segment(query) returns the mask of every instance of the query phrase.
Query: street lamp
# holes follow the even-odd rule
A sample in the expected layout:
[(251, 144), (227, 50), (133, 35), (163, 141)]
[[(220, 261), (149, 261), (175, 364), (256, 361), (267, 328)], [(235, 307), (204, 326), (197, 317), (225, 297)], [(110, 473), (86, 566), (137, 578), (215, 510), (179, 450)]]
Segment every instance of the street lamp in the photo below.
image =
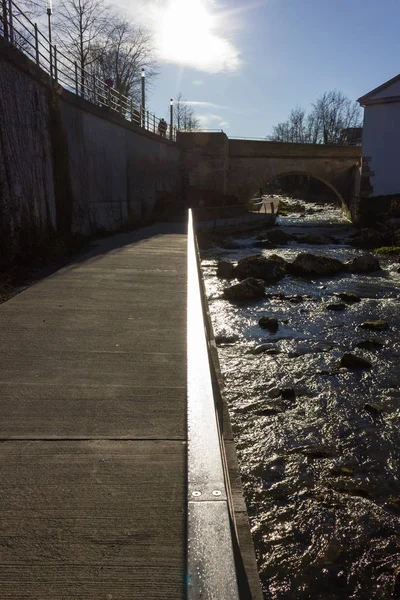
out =
[(51, 26), (52, 4), (52, 0), (47, 0), (47, 5), (46, 10), (48, 18), (48, 35), (49, 39), (50, 67), (50, 74), (52, 78), (53, 76), (53, 66), (52, 51), (52, 47)]
[(145, 70), (146, 69), (142, 68), (141, 73), (141, 96), (142, 116), (142, 126), (145, 127)]
[(173, 135), (173, 99), (170, 99), (170, 138), (172, 141)]

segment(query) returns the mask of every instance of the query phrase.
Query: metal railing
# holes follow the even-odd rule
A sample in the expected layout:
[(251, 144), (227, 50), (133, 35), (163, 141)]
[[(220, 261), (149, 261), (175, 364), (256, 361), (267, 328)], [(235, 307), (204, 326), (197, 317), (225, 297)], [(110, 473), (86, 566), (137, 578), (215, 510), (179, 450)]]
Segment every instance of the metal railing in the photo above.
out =
[(171, 140), (176, 140), (176, 129), (164, 121), (160, 125), (161, 119), (141, 105), (137, 103), (130, 97), (123, 94), (95, 74), (96, 63), (94, 61), (92, 70), (84, 68), (65, 51), (61, 50), (57, 45), (52, 43), (40, 30), (37, 24), (33, 22), (13, 0), (0, 0), (0, 35), (22, 52), (39, 67), (44, 71), (49, 74), (53, 81), (69, 91), (98, 106), (118, 114), (123, 118), (149, 131)]
[(240, 551), (238, 545), (222, 429), (222, 403), (215, 388), (209, 344), (208, 326), (204, 304), (205, 300), (200, 269), (199, 255), (194, 232), (192, 212), (189, 209), (188, 234), (187, 376), (188, 477), (188, 503), (187, 600), (238, 600), (251, 597), (245, 572), (240, 567)]

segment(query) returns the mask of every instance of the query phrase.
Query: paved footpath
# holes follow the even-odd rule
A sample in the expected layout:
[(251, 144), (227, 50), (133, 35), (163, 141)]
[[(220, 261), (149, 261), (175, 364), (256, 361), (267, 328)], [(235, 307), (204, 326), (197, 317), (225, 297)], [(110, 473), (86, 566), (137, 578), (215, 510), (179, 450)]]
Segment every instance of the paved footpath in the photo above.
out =
[(163, 600), (184, 598), (186, 464), (186, 234), (166, 225), (108, 238), (72, 264), (36, 284), (0, 306), (0, 471), (0, 595), (2, 599), (61, 600)]

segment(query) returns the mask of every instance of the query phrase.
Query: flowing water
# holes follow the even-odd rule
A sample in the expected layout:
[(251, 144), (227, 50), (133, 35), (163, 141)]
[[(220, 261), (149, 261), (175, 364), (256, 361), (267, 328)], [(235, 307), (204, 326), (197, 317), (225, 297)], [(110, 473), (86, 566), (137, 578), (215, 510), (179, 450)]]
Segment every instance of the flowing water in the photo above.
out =
[[(290, 276), (266, 287), (266, 293), (282, 295), (246, 304), (235, 304), (221, 298), (221, 292), (228, 282), (216, 278), (216, 259), (236, 260), (252, 253), (277, 254), (292, 261), (299, 252), (309, 251), (345, 260), (365, 253), (346, 244), (352, 228), (335, 207), (301, 218), (297, 215), (278, 218), (280, 228), (291, 233), (326, 233), (336, 238), (336, 243), (322, 246), (309, 246), (292, 242), (275, 250), (259, 250), (251, 247), (256, 233), (236, 237), (232, 249), (213, 247), (204, 252), (202, 264), (211, 314), (235, 437), (243, 484), (265, 599), (330, 600), (400, 598), (400, 389), (400, 312), (398, 260), (380, 259), (382, 271), (364, 275), (339, 274), (335, 277), (307, 279)], [(354, 352), (373, 363), (370, 370), (350, 370), (338, 367), (343, 352)], [(339, 312), (327, 311), (326, 304), (339, 299), (333, 294), (344, 291), (355, 292), (362, 300)], [(258, 319), (266, 314), (277, 317), (280, 327), (273, 335), (259, 327)], [(384, 319), (390, 325), (387, 331), (368, 331), (359, 327), (362, 321)], [(356, 343), (372, 337), (384, 345), (370, 351), (355, 348)], [(263, 343), (270, 343), (267, 353), (253, 354), (254, 348)]]

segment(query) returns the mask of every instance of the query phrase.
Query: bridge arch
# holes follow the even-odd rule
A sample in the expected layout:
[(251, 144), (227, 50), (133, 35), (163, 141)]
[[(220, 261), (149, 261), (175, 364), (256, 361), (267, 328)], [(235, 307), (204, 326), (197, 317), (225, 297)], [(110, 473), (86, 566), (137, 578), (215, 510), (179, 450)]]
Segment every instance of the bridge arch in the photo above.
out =
[(315, 175), (309, 172), (301, 171), (295, 170), (297, 171), (288, 171), (290, 172), (285, 171), (280, 173), (280, 174), (268, 177), (268, 178), (264, 183), (269, 183), (275, 180), (280, 179), (287, 176), (295, 175), (311, 177), (321, 182), (327, 186), (336, 196), (341, 203), (343, 208), (347, 208), (345, 200), (343, 196), (336, 188), (333, 184), (326, 179), (320, 176)]
[(177, 140), (181, 153), (181, 160), (185, 179), (184, 184), (185, 193), (189, 200), (194, 193), (200, 191), (203, 197), (212, 196), (216, 194), (235, 196), (241, 204), (246, 204), (253, 195), (255, 190), (262, 188), (265, 182), (291, 174), (301, 174), (308, 175), (324, 183), (336, 194), (347, 214), (358, 194), (355, 175), (361, 159), (361, 147), (350, 146), (286, 143), (247, 139), (229, 138), (222, 132), (191, 132), (179, 133)]

